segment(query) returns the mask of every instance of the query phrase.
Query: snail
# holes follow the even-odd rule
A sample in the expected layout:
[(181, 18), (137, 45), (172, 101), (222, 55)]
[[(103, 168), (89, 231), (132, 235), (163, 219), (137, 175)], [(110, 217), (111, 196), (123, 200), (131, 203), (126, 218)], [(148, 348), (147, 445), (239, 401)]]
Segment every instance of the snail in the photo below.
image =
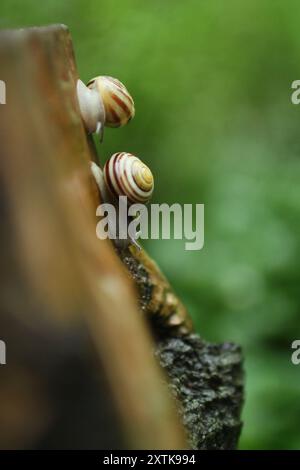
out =
[(105, 182), (110, 192), (114, 197), (127, 196), (129, 203), (147, 203), (151, 198), (154, 187), (154, 183), (153, 176), (150, 169), (137, 157), (129, 153), (121, 152), (119, 153), (115, 153), (106, 163), (104, 167), (104, 176)]
[(118, 79), (108, 76), (99, 76), (90, 80), (86, 85), (79, 79), (77, 83), (77, 94), (81, 115), (88, 133), (96, 133), (100, 135), (101, 141), (103, 137), (104, 126), (109, 127), (121, 127), (125, 125), (134, 117), (135, 113), (134, 101), (126, 88)]
[[(146, 204), (150, 199), (152, 195), (154, 187), (154, 179), (151, 171), (138, 157), (126, 152), (119, 152), (112, 155), (104, 165), (103, 172), (93, 161), (91, 164), (91, 170), (94, 176), (100, 192), (102, 202), (112, 204), (117, 211), (117, 217), (111, 219), (111, 223), (120, 223), (120, 218), (119, 213), (121, 209), (120, 197), (126, 196), (126, 201), (127, 207), (137, 204)], [(125, 237), (116, 238), (116, 245), (122, 248), (128, 246), (129, 242), (140, 248), (136, 241), (139, 233), (131, 234), (127, 227), (134, 218), (126, 213), (126, 230)], [(112, 232), (117, 232), (114, 226)], [(120, 227), (117, 227), (119, 233)]]

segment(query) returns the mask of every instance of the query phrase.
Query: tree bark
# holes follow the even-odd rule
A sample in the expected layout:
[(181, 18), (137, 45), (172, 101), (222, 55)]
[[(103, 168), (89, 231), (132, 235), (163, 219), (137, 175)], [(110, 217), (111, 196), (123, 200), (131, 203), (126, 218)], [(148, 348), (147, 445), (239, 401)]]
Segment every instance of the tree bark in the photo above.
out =
[(243, 371), (242, 366), (243, 360), (240, 347), (231, 343), (217, 344), (208, 343), (194, 333), (193, 325), (187, 311), (154, 261), (150, 259), (144, 250), (140, 251), (131, 246), (127, 251), (118, 252), (138, 288), (140, 309), (147, 319), (155, 339), (155, 354), (161, 366), (167, 374), (169, 379), (169, 387), (178, 404), (178, 408), (187, 433), (189, 445), (194, 449), (236, 449), (242, 425), (240, 419), (241, 409), (243, 402)]

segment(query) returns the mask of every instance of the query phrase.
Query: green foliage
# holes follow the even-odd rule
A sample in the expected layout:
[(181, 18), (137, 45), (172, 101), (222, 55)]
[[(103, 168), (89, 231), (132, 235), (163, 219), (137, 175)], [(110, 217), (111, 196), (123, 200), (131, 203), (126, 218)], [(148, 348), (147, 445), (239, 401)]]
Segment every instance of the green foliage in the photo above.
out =
[(124, 150), (135, 153), (152, 167), (156, 184), (154, 202), (205, 203), (205, 246), (201, 252), (186, 252), (182, 241), (147, 241), (147, 248), (161, 266), (189, 308), (200, 334), (213, 341), (236, 341), (244, 347), (246, 359), (247, 391), (241, 448), (300, 448), (300, 430), (298, 426), (300, 415), (300, 369), (290, 363), (290, 345), (293, 339), (300, 338), (299, 314), (300, 252), (300, 107), (290, 104), (291, 82), (300, 78), (299, 2), (271, 0), (218, 1), (140, 0), (81, 0), (67, 1), (49, 0), (45, 2), (4, 0), (0, 6), (1, 27), (10, 27), (63, 22), (68, 25), (72, 33), (80, 75), (85, 80), (100, 73), (119, 77), (128, 87), (136, 101), (136, 117), (128, 127), (118, 130), (107, 130), (101, 152), (102, 161), (116, 151)]

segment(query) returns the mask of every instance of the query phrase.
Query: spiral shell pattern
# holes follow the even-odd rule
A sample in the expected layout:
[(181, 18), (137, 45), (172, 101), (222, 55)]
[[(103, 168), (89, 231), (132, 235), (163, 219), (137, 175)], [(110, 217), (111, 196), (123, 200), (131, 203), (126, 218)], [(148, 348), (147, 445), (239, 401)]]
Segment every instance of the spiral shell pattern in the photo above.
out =
[(146, 203), (151, 197), (154, 187), (154, 181), (152, 173), (148, 167), (137, 157), (129, 153), (120, 152), (111, 156), (104, 166), (104, 178), (106, 185), (111, 193), (116, 197), (123, 196), (127, 196), (130, 203)]
[(126, 124), (134, 117), (135, 113), (134, 101), (125, 86), (117, 79), (109, 76), (99, 76), (90, 80), (87, 85), (88, 88), (97, 90), (101, 97), (105, 108), (105, 125), (109, 127), (120, 127)]

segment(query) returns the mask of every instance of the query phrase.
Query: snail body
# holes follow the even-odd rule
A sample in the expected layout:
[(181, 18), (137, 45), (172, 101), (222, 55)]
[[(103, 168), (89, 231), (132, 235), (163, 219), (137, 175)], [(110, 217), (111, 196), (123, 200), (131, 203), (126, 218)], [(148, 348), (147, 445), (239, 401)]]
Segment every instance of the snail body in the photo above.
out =
[[(93, 162), (91, 164), (91, 170), (94, 176), (100, 192), (102, 202), (112, 204), (115, 208), (118, 217), (108, 218), (108, 223), (114, 223), (118, 225), (119, 217), (119, 198), (126, 196), (126, 201), (127, 207), (137, 204), (146, 204), (150, 199), (152, 195), (154, 187), (154, 180), (151, 170), (137, 157), (129, 153), (124, 152), (120, 152), (111, 156), (104, 166), (103, 171)], [(130, 234), (126, 228), (127, 236), (123, 239), (116, 239), (115, 244), (120, 248), (125, 248), (131, 243), (139, 247), (136, 241), (139, 233)], [(134, 217), (127, 215), (127, 228)], [(116, 233), (115, 227), (111, 228), (110, 233)], [(119, 225), (116, 230), (119, 234)]]
[(96, 132), (100, 134), (103, 130), (103, 126), (105, 122), (105, 110), (103, 102), (96, 90), (91, 90), (80, 80), (78, 80), (77, 85), (77, 93), (80, 110), (83, 121), (86, 128), (89, 133), (92, 133)]
[(77, 94), (81, 115), (88, 133), (97, 132), (102, 138), (104, 127), (121, 127), (127, 124), (135, 115), (135, 109), (133, 100), (127, 89), (120, 81), (115, 78), (107, 76), (99, 76), (90, 80), (86, 86), (80, 79), (77, 83)]

